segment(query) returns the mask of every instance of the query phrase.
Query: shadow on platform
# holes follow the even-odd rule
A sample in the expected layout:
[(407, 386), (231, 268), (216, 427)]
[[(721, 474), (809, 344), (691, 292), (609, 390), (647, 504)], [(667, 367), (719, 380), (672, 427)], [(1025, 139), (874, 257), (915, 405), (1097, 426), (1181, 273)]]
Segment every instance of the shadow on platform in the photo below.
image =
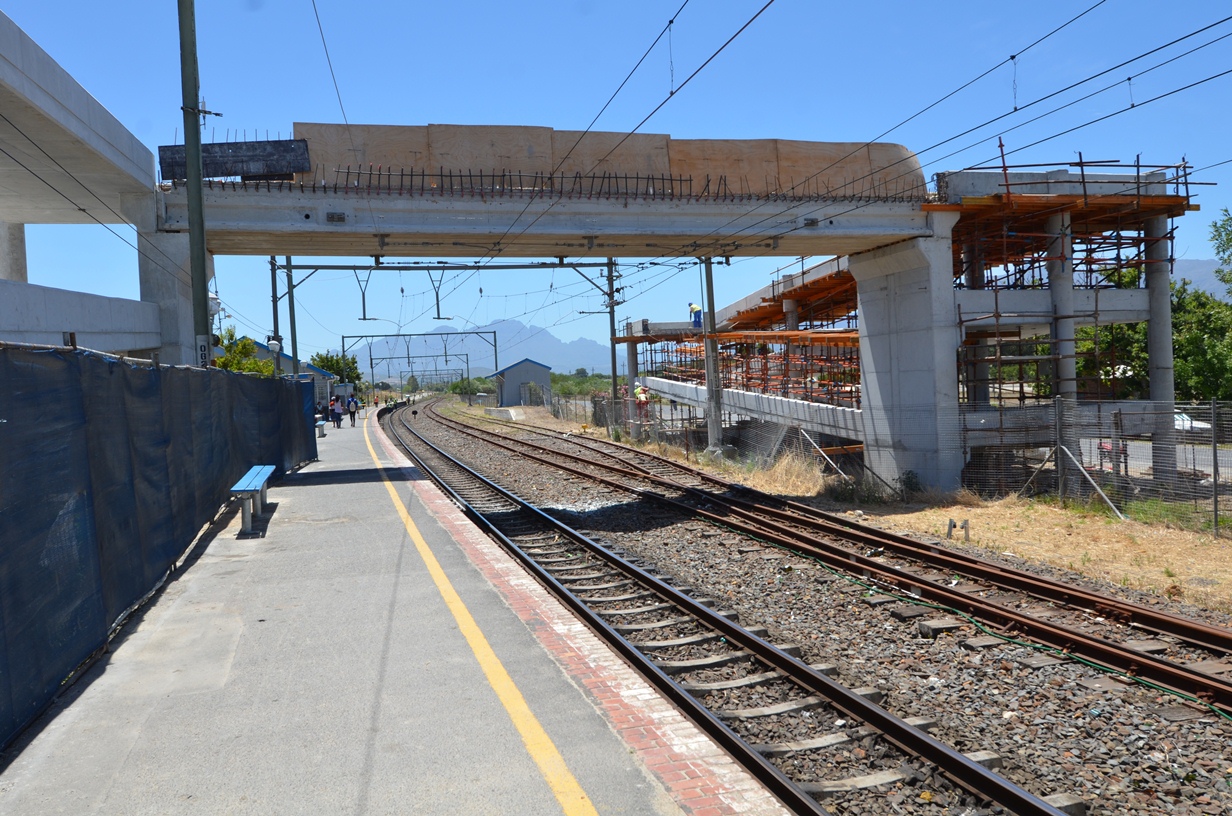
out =
[[(328, 485), (371, 483), (379, 483), (383, 479), (381, 470), (374, 467), (361, 469), (329, 470), (306, 472), (301, 471), (288, 474), (274, 486), (278, 488), (287, 488)], [(384, 468), (384, 475), (392, 482), (403, 482), (411, 480), (398, 467)]]

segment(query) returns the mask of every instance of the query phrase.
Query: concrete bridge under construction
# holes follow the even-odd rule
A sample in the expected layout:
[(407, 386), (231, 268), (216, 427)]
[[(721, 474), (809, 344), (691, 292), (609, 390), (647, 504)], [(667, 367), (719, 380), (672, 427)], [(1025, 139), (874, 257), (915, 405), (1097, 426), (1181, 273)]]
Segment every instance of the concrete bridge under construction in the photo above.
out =
[[(1054, 345), (1056, 395), (1078, 396), (1073, 332), (1081, 324), (1150, 320), (1151, 399), (1172, 401), (1169, 220), (1191, 208), (1168, 172), (959, 173), (943, 175), (944, 188), (931, 193), (915, 156), (901, 145), (763, 140), (675, 140), (666, 135), (569, 132), (536, 127), (330, 125), (297, 123), (292, 144), (229, 145), (216, 152), (231, 159), (204, 190), (206, 248), (214, 255), (604, 259), (841, 256), (829, 271), (786, 282), (719, 317), (711, 301), (706, 336), (709, 377), (701, 387), (660, 377), (652, 381), (666, 395), (732, 409), (763, 418), (797, 416), (832, 435), (863, 441), (869, 464), (888, 480), (912, 470), (927, 484), (956, 487), (966, 453), (952, 444), (961, 395), (976, 411), (994, 399), (975, 375), (964, 381), (956, 353), (1010, 337), (1047, 336)], [(61, 346), (72, 332), (80, 345), (181, 365), (194, 359), (186, 189), (173, 172), (157, 182), (152, 154), (8, 18), (0, 14), (0, 149), (0, 340)], [(847, 312), (858, 312), (859, 405), (791, 400), (775, 404), (719, 386), (716, 318), (728, 328), (739, 326), (742, 313), (772, 308), (743, 327), (747, 332), (799, 330), (798, 298), (821, 279), (844, 283)], [(138, 230), (140, 302), (50, 290), (27, 283), (24, 248), (25, 223), (131, 224)], [(1124, 234), (1145, 273), (1146, 286), (1114, 290), (1090, 279), (1075, 284), (1074, 238)], [(1044, 272), (1025, 284), (999, 284), (996, 277), (1032, 257)], [(290, 147), (307, 162), (279, 164), (280, 147)], [(1014, 240), (994, 242), (1007, 218), (1015, 219)], [(975, 356), (968, 368), (987, 373), (989, 361)], [(1004, 424), (1004, 413), (988, 410), (986, 421)]]

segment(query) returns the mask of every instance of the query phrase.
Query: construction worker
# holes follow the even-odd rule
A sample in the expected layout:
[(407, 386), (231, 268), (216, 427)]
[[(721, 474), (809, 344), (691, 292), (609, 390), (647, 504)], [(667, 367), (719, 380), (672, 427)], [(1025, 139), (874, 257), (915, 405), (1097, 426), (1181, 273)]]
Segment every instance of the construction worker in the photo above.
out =
[(688, 305), (693, 328), (700, 329), (702, 328), (702, 308), (691, 301)]
[(649, 390), (645, 385), (639, 383), (635, 389), (634, 396), (638, 414), (639, 421), (644, 422), (648, 421), (649, 417)]

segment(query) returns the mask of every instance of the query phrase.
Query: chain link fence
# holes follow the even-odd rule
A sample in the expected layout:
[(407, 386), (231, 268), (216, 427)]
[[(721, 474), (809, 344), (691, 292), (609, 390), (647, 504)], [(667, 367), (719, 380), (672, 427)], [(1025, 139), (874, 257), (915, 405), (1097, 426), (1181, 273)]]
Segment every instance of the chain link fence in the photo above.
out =
[[(964, 474), (964, 486), (982, 496), (996, 496), (1011, 493), (1085, 502), (1120, 517), (1220, 534), (1226, 531), (1232, 472), (1232, 402), (1185, 405), (1139, 401), (1094, 402), (1058, 400), (1052, 405), (1034, 409), (1034, 422), (1002, 423), (995, 433), (982, 432), (978, 441), (994, 443), (972, 446)], [(965, 413), (963, 435), (971, 442), (971, 417), (988, 414), (986, 410)]]
[[(988, 500), (1014, 495), (1081, 504), (1112, 516), (1222, 535), (1232, 526), (1232, 402), (1187, 405), (1144, 401), (1079, 401), (1059, 399), (1031, 406), (904, 410), (877, 418), (865, 410), (869, 451), (860, 441), (832, 436), (801, 426), (730, 413), (723, 414), (723, 443), (735, 448), (737, 460), (747, 468), (771, 469), (787, 458), (812, 463), (819, 487), (842, 499), (889, 500), (920, 492), (928, 482), (910, 467), (879, 473), (872, 447), (880, 446), (882, 457), (903, 457), (903, 451), (927, 449), (933, 444), (961, 470), (961, 488)], [(704, 451), (709, 441), (703, 409), (657, 398), (640, 405), (630, 398), (612, 404), (609, 396), (553, 397), (550, 410), (560, 420), (608, 429), (614, 438), (674, 445), (690, 455)], [(921, 454), (916, 459), (927, 463), (930, 456)]]

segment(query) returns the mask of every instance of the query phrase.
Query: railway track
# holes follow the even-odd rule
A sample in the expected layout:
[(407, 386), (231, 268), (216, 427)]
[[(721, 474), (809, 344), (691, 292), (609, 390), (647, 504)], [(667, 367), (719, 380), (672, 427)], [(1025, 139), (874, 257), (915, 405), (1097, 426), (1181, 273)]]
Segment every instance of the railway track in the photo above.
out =
[[(808, 665), (797, 658), (798, 646), (769, 644), (764, 630), (741, 628), (733, 613), (718, 612), (680, 586), (623, 556), (619, 548), (596, 543), (484, 478), (422, 437), (396, 414), (386, 424), (396, 441), (482, 526), (656, 686), (797, 813), (826, 813), (836, 797), (857, 797), (876, 787), (923, 777), (944, 788), (935, 775), (937, 770), (969, 795), (972, 814), (990, 803), (1014, 814), (1057, 814), (1065, 812), (991, 771), (999, 758), (988, 752), (966, 755), (928, 735), (929, 719), (900, 720), (877, 705), (880, 694), (876, 689), (850, 689), (832, 680), (833, 666)], [(850, 753), (839, 751), (855, 743), (869, 748)], [(868, 761), (850, 761), (857, 754)]]
[[(1223, 629), (979, 559), (973, 556), (849, 522), (804, 505), (768, 496), (642, 452), (535, 430), (530, 434), (553, 440), (550, 445), (493, 433), (441, 416), (425, 405), (426, 416), (505, 450), (697, 515), (713, 523), (822, 561), (832, 568), (853, 573), (884, 590), (883, 596), (870, 598), (870, 605), (884, 605), (900, 620), (920, 619), (918, 625), (925, 635), (959, 627), (964, 616), (988, 628), (988, 639), (978, 641), (977, 648), (991, 646), (995, 637), (1031, 641), (1052, 651), (1040, 661), (1074, 658), (1176, 694), (1228, 714), (1232, 709), (1232, 630)], [(952, 611), (942, 617), (927, 619), (939, 609)], [(577, 449), (573, 453), (560, 449), (563, 444)]]

